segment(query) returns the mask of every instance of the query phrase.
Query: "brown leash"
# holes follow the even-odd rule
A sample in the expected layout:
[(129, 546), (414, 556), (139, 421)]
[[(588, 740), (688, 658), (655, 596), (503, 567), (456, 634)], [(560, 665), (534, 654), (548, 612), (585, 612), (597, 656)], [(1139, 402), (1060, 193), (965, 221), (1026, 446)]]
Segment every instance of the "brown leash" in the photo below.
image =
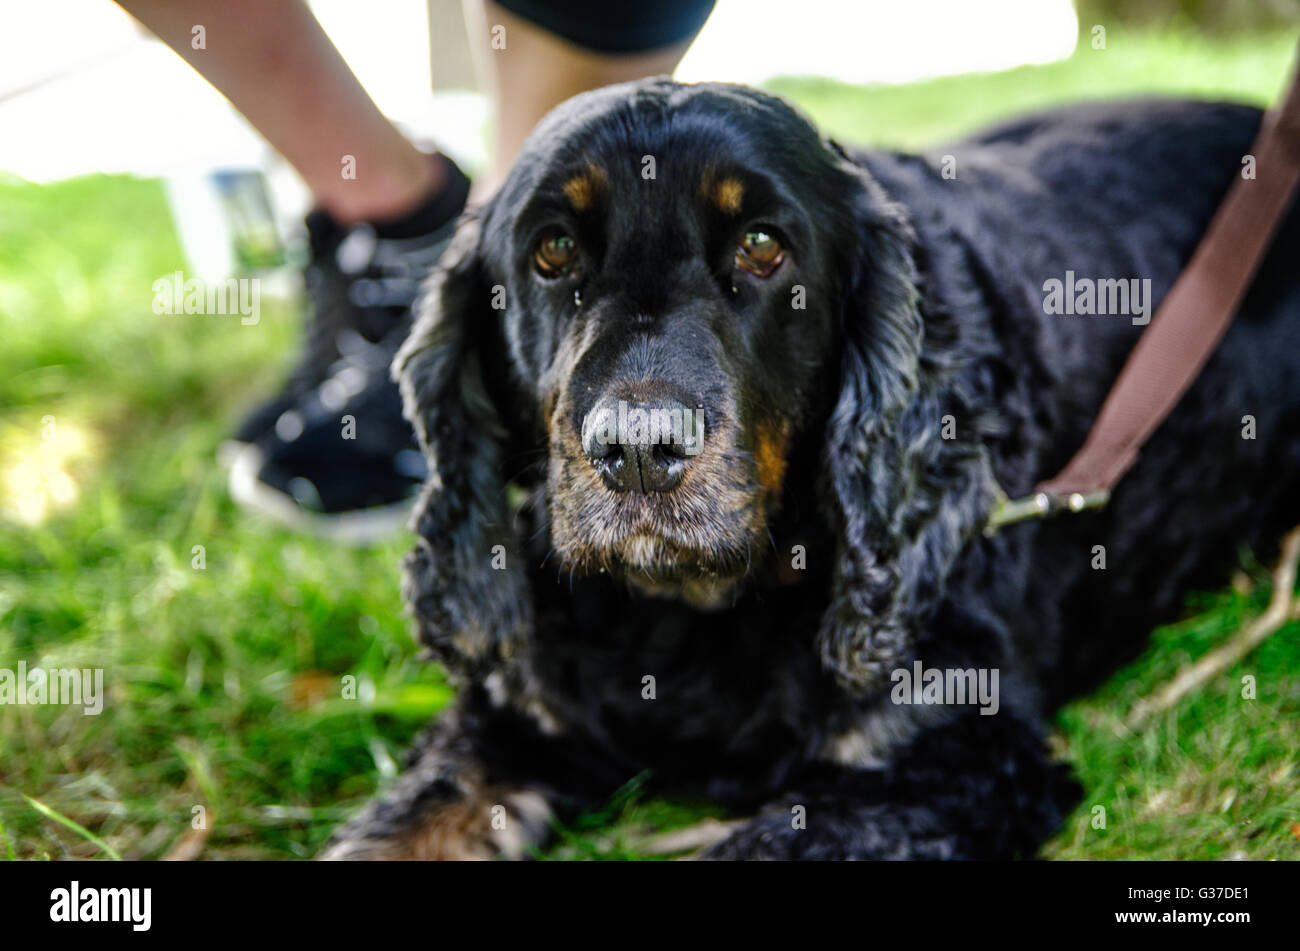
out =
[(1202, 369), (1231, 322), (1262, 261), (1300, 183), (1300, 57), (1282, 102), (1266, 113), (1250, 154), (1255, 158), (1255, 179), (1237, 176), (1192, 257), (1156, 311), (1110, 391), (1083, 446), (1058, 475), (1038, 484), (1031, 496), (1011, 501), (1002, 493), (984, 531), (991, 535), (1006, 524), (1065, 511), (1076, 512), (1105, 505), (1113, 488), (1136, 461), (1141, 447), (1175, 406)]

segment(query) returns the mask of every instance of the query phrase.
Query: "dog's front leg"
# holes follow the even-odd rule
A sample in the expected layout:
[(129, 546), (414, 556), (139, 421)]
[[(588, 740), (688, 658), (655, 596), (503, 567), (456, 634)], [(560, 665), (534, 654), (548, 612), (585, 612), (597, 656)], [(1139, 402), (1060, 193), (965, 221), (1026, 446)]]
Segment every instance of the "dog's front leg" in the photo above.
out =
[(706, 851), (702, 857), (714, 859), (891, 860), (950, 860), (1032, 858), (1078, 798), (1077, 788), (1064, 766), (1048, 761), (1039, 731), (1006, 713), (983, 718), (973, 710), (952, 723), (925, 731), (881, 769), (853, 770), (771, 804), (739, 830)]
[(550, 792), (543, 786), (495, 779), (478, 740), (463, 728), (457, 712), (447, 713), (416, 745), (411, 762), (392, 788), (376, 797), (333, 835), (317, 858), (325, 860), (482, 860), (498, 858), (520, 859), (546, 840), (551, 824)]

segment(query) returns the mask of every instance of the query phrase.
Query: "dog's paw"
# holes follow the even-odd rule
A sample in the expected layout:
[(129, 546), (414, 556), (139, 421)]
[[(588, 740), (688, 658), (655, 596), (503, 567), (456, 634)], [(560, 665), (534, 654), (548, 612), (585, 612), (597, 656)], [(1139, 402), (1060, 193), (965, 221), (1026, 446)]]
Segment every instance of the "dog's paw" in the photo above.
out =
[(958, 836), (945, 833), (938, 816), (923, 810), (886, 804), (867, 805), (831, 803), (811, 803), (805, 808), (799, 805), (759, 815), (697, 856), (705, 860), (738, 861), (771, 860), (829, 861), (840, 860), (947, 860), (967, 857)]
[(722, 840), (707, 847), (695, 857), (700, 860), (715, 861), (746, 861), (783, 860), (795, 858), (792, 852), (794, 843), (787, 835), (780, 818), (760, 818), (749, 822)]
[(335, 834), (316, 858), (327, 861), (464, 861), (526, 858), (530, 849), (546, 839), (552, 813), (543, 795), (533, 790), (506, 790), (488, 787), (466, 796), (444, 801), (397, 801), (379, 798)]

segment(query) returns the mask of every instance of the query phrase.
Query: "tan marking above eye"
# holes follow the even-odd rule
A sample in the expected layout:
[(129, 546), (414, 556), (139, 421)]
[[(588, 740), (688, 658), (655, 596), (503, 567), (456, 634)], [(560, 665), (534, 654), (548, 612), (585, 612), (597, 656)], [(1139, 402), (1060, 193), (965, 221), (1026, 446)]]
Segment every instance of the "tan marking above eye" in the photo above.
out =
[(735, 254), (735, 262), (737, 266), (760, 277), (768, 277), (784, 260), (784, 248), (774, 236), (760, 227), (755, 227), (747, 231), (743, 236)]
[(714, 202), (723, 213), (730, 215), (736, 215), (741, 210), (744, 194), (744, 185), (736, 178), (726, 177), (715, 183), (712, 194)]
[(607, 179), (604, 170), (593, 163), (589, 163), (584, 171), (570, 178), (563, 187), (564, 192), (575, 211), (581, 212), (589, 210), (595, 203), (605, 187)]

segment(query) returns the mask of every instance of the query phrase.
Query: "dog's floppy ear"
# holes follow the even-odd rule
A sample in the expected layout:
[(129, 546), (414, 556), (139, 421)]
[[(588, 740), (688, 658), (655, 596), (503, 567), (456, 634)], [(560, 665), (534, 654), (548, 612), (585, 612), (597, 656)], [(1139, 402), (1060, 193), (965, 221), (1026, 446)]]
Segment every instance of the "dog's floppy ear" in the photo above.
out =
[(978, 508), (987, 483), (969, 461), (971, 446), (941, 439), (941, 419), (953, 397), (944, 390), (942, 360), (921, 357), (927, 329), (921, 313), (913, 233), (902, 208), (890, 201), (873, 178), (844, 160), (854, 184), (852, 259), (848, 264), (841, 313), (842, 350), (840, 391), (828, 422), (825, 453), (826, 483), (838, 536), (831, 601), (818, 632), (822, 661), (844, 687), (858, 694), (880, 686), (915, 647), (914, 637), (927, 612), (936, 604), (951, 565), (977, 522), (977, 512), (962, 517), (957, 510)]
[(471, 674), (513, 654), (532, 629), (532, 600), (510, 522), (504, 469), (508, 434), (484, 371), (501, 352), (500, 314), (490, 307), (492, 291), (483, 272), (479, 219), (470, 213), (463, 217), (451, 245), (426, 285), (411, 334), (396, 355), (392, 372), (402, 391), (405, 414), (415, 429), (431, 468), (411, 523), (420, 538), (405, 560), (403, 594), (416, 616), (420, 638), (453, 671)]

